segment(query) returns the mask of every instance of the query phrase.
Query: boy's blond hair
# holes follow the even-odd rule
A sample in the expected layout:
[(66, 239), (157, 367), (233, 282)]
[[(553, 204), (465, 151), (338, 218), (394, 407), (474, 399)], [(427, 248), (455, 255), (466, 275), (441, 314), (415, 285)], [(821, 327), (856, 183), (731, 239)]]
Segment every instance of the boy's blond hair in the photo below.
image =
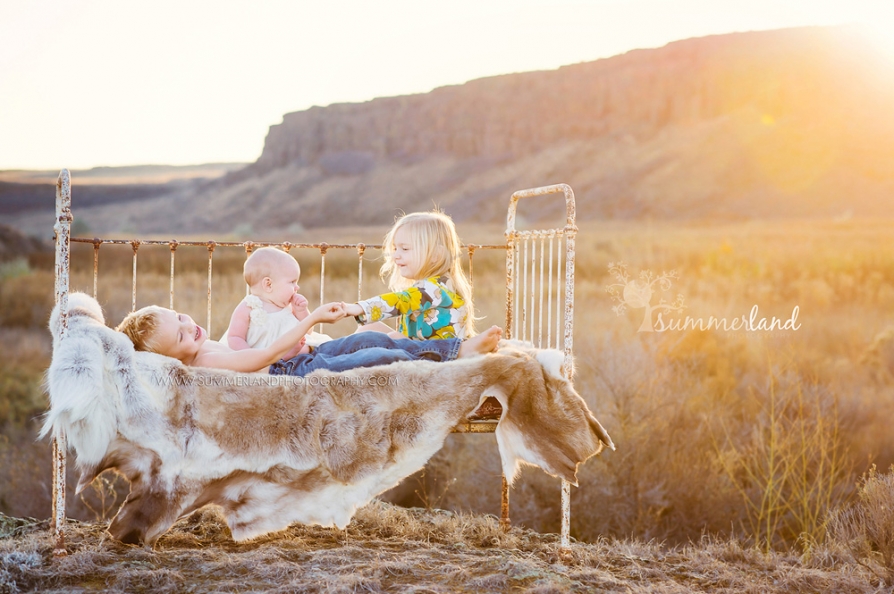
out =
[(428, 212), (421, 212), (406, 214), (399, 218), (385, 236), (383, 243), (385, 261), (380, 270), (380, 275), (392, 291), (404, 290), (413, 284), (413, 281), (402, 277), (392, 255), (395, 234), (401, 229), (409, 233), (413, 248), (421, 257), (420, 280), (446, 274), (452, 279), (456, 291), (463, 300), (467, 311), (464, 326), (467, 336), (474, 336), (474, 309), (472, 298), (471, 285), (463, 270), (461, 260), (461, 244), (452, 219), (445, 213), (435, 210)]
[(243, 274), (245, 281), (249, 286), (253, 286), (262, 280), (266, 277), (272, 277), (275, 269), (284, 262), (289, 262), (297, 264), (293, 256), (275, 247), (263, 247), (253, 251), (244, 263)]
[(162, 308), (152, 305), (128, 314), (116, 328), (116, 330), (125, 334), (133, 342), (135, 350), (142, 351), (156, 352), (152, 340), (158, 327), (159, 321), (159, 314)]

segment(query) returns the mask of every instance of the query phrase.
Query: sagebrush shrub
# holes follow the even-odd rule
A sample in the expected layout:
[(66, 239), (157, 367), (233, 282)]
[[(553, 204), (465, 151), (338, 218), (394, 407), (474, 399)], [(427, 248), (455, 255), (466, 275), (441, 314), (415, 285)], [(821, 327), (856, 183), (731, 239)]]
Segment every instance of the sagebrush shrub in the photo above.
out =
[(864, 477), (859, 487), (857, 501), (830, 514), (828, 523), (831, 542), (841, 545), (852, 554), (856, 561), (866, 566), (886, 582), (889, 586), (894, 584), (894, 465), (887, 474), (879, 474), (874, 466)]

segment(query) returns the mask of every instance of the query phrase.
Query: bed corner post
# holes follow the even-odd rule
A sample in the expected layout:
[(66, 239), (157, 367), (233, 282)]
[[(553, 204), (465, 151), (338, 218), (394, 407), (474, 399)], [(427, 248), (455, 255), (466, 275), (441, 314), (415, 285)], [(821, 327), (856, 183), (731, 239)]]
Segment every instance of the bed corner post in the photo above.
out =
[[(507, 244), (506, 267), (506, 313), (504, 333), (506, 339), (514, 338), (512, 331), (514, 316), (513, 305), (516, 269), (516, 253), (517, 233), (515, 227), (515, 220), (517, 203), (519, 198), (516, 192), (512, 194), (507, 212), (507, 222), (505, 236)], [(510, 509), (510, 498), (509, 483), (503, 473), (501, 487), (501, 506), (500, 525), (504, 532), (511, 528)]]
[[(59, 338), (63, 339), (67, 333), (68, 325), (68, 299), (70, 279), (70, 233), (72, 220), (71, 207), (71, 187), (70, 174), (67, 169), (62, 169), (56, 182), (56, 221), (54, 225), (55, 243), (55, 302), (59, 307)], [(53, 508), (51, 524), (54, 535), (54, 556), (63, 556), (67, 554), (65, 547), (65, 491), (66, 461), (66, 439), (63, 433), (55, 431), (53, 442)]]
[[(576, 210), (574, 194), (570, 186), (566, 184), (557, 185), (564, 193), (566, 204), (566, 225), (563, 231), (566, 238), (565, 273), (564, 336), (564, 356), (563, 375), (571, 381), (571, 369), (573, 354), (573, 323), (575, 276), (575, 241), (577, 229), (575, 222), (576, 216)], [(563, 479), (561, 491), (562, 518), (561, 523), (561, 554), (565, 559), (570, 561), (571, 556), (570, 541), (570, 510), (571, 500), (570, 484)]]

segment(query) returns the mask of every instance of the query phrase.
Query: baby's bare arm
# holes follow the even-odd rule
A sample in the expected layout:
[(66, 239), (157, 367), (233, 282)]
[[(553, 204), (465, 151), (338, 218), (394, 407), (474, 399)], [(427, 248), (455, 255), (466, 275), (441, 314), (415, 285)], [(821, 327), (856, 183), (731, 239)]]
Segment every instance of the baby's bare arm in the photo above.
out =
[(247, 331), (249, 326), (251, 309), (243, 301), (235, 309), (232, 315), (229, 327), (227, 331), (227, 343), (230, 348), (237, 351), (251, 348), (247, 341)]

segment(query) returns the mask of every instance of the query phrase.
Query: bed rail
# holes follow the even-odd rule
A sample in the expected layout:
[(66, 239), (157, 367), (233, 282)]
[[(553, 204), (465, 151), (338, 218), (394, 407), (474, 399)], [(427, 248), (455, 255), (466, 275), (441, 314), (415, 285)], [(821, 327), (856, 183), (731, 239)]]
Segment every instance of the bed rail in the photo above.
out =
[[(558, 348), (565, 353), (564, 375), (569, 376), (573, 344), (574, 270), (576, 228), (574, 194), (567, 184), (559, 184), (514, 192), (510, 198), (504, 244), (467, 244), (470, 279), (474, 288), (474, 255), (477, 250), (506, 250), (506, 303), (504, 332), (506, 337), (529, 341), (539, 348)], [(64, 168), (57, 179), (55, 235), (55, 300), (60, 306), (60, 340), (64, 338), (67, 326), (71, 263), (71, 243), (93, 244), (93, 296), (97, 298), (100, 247), (105, 244), (130, 245), (132, 249), (131, 309), (135, 311), (137, 300), (137, 266), (140, 247), (150, 245), (167, 245), (170, 249), (170, 274), (169, 307), (174, 308), (175, 294), (175, 264), (178, 247), (205, 247), (208, 256), (207, 277), (206, 328), (211, 335), (214, 250), (218, 247), (243, 247), (247, 256), (257, 247), (274, 246), (289, 252), (294, 249), (318, 250), (320, 254), (320, 303), (325, 303), (326, 255), (331, 250), (354, 250), (358, 259), (358, 300), (363, 298), (363, 255), (368, 248), (379, 249), (381, 245), (360, 243), (348, 244), (273, 242), (195, 241), (85, 238), (71, 238), (71, 181), (69, 171)], [(516, 226), (516, 210), (520, 199), (535, 198), (558, 193), (565, 195), (566, 223), (562, 228), (536, 230), (519, 230)], [(64, 435), (53, 440), (53, 510), (54, 554), (65, 555), (65, 487), (66, 445)], [(562, 480), (561, 548), (566, 551), (570, 546), (570, 484)], [(454, 427), (454, 433), (494, 433), (497, 421), (469, 421)], [(507, 530), (510, 524), (508, 484), (504, 475), (502, 479), (500, 523)]]

